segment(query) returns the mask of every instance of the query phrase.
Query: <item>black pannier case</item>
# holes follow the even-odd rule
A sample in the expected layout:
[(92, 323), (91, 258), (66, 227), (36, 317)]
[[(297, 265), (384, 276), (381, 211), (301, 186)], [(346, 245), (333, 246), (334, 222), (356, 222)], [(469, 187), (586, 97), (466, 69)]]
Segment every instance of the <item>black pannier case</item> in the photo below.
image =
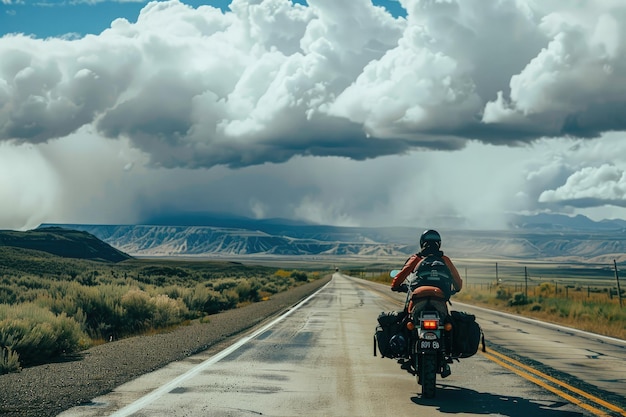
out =
[(450, 311), (450, 317), (453, 328), (452, 329), (452, 355), (456, 357), (465, 358), (472, 356), (478, 351), (482, 332), (480, 326), (475, 320), (475, 316), (468, 313), (456, 311)]
[(392, 358), (396, 358), (402, 355), (403, 352), (397, 350), (397, 345), (395, 350), (390, 342), (393, 337), (402, 333), (402, 321), (405, 316), (405, 312), (399, 312), (394, 311), (390, 312), (381, 312), (377, 319), (379, 324), (376, 328), (375, 337), (375, 342), (382, 357)]

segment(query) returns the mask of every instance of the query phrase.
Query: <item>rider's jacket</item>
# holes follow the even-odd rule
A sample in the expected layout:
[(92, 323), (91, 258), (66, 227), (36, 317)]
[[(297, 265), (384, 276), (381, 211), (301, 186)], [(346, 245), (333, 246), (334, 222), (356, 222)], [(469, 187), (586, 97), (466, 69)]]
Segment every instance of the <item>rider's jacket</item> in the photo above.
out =
[[(402, 269), (394, 278), (391, 285), (392, 290), (397, 289), (412, 272), (416, 270), (417, 266), (421, 260), (426, 257), (420, 253), (416, 253), (409, 258)], [(440, 255), (450, 270), (451, 274), (452, 274), (454, 291), (457, 292), (461, 290), (463, 283), (462, 279), (458, 271), (448, 256), (441, 254)]]

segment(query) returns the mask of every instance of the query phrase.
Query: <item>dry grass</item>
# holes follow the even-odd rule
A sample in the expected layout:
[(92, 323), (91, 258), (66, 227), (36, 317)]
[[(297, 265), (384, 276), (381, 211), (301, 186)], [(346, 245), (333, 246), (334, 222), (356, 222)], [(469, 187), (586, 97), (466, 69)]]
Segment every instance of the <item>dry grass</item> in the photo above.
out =
[(564, 291), (555, 292), (554, 286), (550, 287), (551, 291), (545, 291), (545, 284), (543, 290), (534, 288), (526, 299), (524, 293), (516, 292), (501, 286), (495, 286), (490, 289), (467, 288), (453, 297), (458, 301), (506, 312), (512, 313), (603, 335), (626, 340), (626, 300), (622, 300), (624, 307), (620, 307), (619, 300), (615, 295), (612, 299), (605, 293), (588, 293), (584, 291)]

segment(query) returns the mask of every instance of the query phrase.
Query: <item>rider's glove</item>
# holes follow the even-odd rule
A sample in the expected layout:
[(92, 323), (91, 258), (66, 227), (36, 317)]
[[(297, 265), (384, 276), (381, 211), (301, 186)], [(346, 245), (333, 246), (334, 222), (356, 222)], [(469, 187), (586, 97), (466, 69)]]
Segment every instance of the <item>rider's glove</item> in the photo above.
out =
[(397, 292), (406, 292), (408, 291), (408, 287), (406, 284), (402, 284), (399, 286), (394, 288), (393, 286), (391, 289), (392, 291)]

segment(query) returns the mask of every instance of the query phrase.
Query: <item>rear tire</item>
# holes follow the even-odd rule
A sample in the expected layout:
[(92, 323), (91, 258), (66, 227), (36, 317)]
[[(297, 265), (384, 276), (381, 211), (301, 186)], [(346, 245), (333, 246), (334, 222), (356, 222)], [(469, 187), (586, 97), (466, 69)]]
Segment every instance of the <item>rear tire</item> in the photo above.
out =
[(438, 356), (430, 354), (432, 355), (421, 355), (421, 365), (418, 373), (418, 377), (421, 381), (422, 391), (422, 396), (425, 398), (434, 398), (436, 393), (437, 357)]

